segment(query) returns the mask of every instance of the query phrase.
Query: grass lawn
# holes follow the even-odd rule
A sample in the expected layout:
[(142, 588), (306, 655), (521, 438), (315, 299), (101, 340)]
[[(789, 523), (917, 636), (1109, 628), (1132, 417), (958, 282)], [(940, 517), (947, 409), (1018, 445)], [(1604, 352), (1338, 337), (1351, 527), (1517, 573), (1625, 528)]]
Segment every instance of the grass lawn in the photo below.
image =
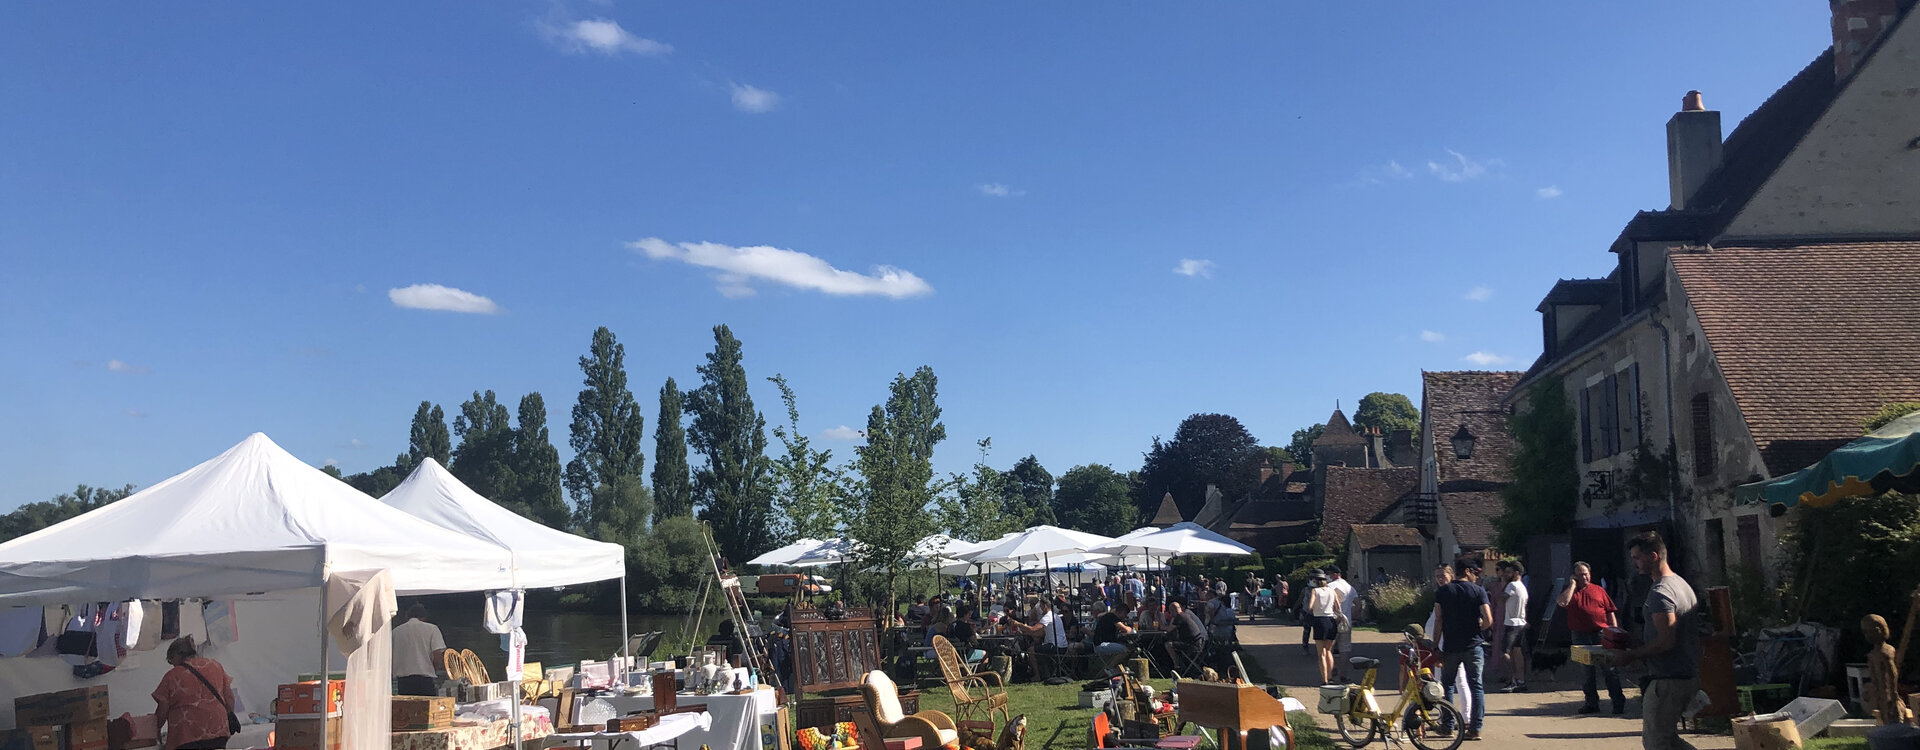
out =
[(1865, 738), (1855, 737), (1843, 738), (1818, 737), (1805, 741), (1803, 746), (1804, 750), (1866, 750), (1867, 743)]
[[(1055, 686), (1032, 684), (1018, 684), (1008, 687), (1009, 707), (1014, 716), (1025, 715), (1028, 719), (1027, 747), (1033, 750), (1083, 750), (1090, 747), (1089, 732), (1093, 709), (1078, 707), (1078, 694), (1083, 681)], [(1304, 712), (1294, 712), (1290, 717), (1299, 747), (1306, 750), (1321, 750), (1333, 748), (1333, 743), (1314, 725), (1313, 716)], [(920, 703), (921, 710), (935, 709), (952, 715), (954, 707), (950, 694), (943, 686), (923, 691)], [(1149, 680), (1158, 693), (1171, 687), (1171, 680)], [(1259, 668), (1249, 664), (1249, 670), (1261, 677)]]

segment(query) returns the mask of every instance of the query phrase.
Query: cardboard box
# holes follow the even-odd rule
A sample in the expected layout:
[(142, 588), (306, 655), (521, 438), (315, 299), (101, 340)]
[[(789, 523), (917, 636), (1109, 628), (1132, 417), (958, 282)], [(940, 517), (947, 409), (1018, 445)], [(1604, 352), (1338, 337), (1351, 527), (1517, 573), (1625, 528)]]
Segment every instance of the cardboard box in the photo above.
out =
[(109, 719), (108, 706), (108, 689), (104, 684), (74, 689), (21, 697), (14, 700), (16, 726), (35, 727), (52, 727), (76, 723)]
[(26, 729), (33, 750), (65, 750), (66, 740), (66, 728), (62, 726), (30, 726)]
[[(275, 726), (275, 746), (282, 748), (319, 748), (322, 719), (280, 719)], [(343, 736), (342, 718), (337, 716), (324, 719), (326, 723), (327, 743), (328, 750), (336, 750), (341, 747)]]
[(783, 705), (772, 716), (762, 716), (761, 737), (763, 750), (791, 750), (796, 731), (789, 708)]
[(67, 750), (107, 750), (109, 737), (109, 720), (96, 720), (85, 722), (78, 722), (67, 726)]
[(279, 685), (276, 712), (279, 716), (317, 718), (323, 711), (329, 715), (338, 713), (344, 700), (344, 680), (333, 680), (326, 683), (326, 707), (321, 709), (322, 683), (315, 681)]
[(1585, 665), (1606, 666), (1611, 663), (1612, 656), (1608, 649), (1597, 645), (1573, 645), (1570, 652), (1571, 660), (1576, 663)]
[(1771, 714), (1757, 717), (1735, 719), (1732, 723), (1732, 732), (1736, 750), (1785, 750), (1802, 747), (1802, 740), (1791, 717), (1784, 714)]
[(451, 697), (436, 697), (393, 696), (392, 701), (392, 729), (396, 731), (415, 731), (445, 728), (452, 725), (455, 703)]

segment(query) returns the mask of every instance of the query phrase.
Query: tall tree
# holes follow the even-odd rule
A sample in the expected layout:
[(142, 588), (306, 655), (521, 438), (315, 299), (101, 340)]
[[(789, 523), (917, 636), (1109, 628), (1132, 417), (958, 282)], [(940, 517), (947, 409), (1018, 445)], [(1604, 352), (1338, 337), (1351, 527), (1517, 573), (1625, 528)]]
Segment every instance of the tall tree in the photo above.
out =
[(1525, 408), (1516, 412), (1508, 422), (1515, 441), (1511, 466), (1513, 481), (1501, 490), (1505, 512), (1494, 520), (1497, 547), (1508, 550), (1522, 549), (1526, 539), (1535, 535), (1565, 533), (1576, 513), (1579, 488), (1575, 411), (1560, 379), (1551, 377), (1543, 379), (1529, 389)]
[(656, 421), (654, 466), (651, 477), (655, 504), (654, 521), (656, 525), (668, 517), (691, 515), (693, 507), (690, 473), (687, 457), (686, 435), (682, 422), (682, 395), (673, 379), (669, 376), (660, 392), (660, 406)]
[(796, 396), (783, 375), (777, 374), (767, 379), (779, 388), (788, 419), (786, 426), (777, 425), (771, 430), (785, 451), (772, 460), (771, 471), (781, 512), (789, 521), (791, 535), (801, 538), (826, 539), (835, 535), (840, 521), (838, 475), (830, 464), (832, 450), (813, 450), (810, 445), (810, 439), (800, 431)]
[(519, 479), (515, 470), (515, 432), (507, 406), (500, 403), (492, 389), (484, 393), (474, 392), (471, 398), (461, 404), (460, 413), (454, 420), (454, 433), (461, 439), (447, 468), (457, 479), (479, 494), (524, 516), (531, 516), (531, 509), (525, 506), (519, 494)]
[(644, 419), (627, 384), (623, 347), (607, 327), (595, 330), (589, 354), (579, 359), (585, 386), (579, 393), (572, 414), (570, 445), (577, 455), (567, 465), (563, 484), (574, 502), (576, 525), (603, 540), (636, 545), (650, 515), (650, 497), (644, 484)]
[(92, 487), (82, 484), (71, 493), (62, 493), (47, 501), (25, 503), (9, 513), (0, 516), (0, 542), (4, 542), (45, 528), (110, 504), (133, 494), (134, 485), (129, 484), (117, 489)]
[(1038, 525), (1055, 525), (1057, 520), (1053, 508), (1054, 478), (1037, 460), (1036, 456), (1030, 455), (1017, 462), (1006, 475), (1008, 479), (1004, 504), (1007, 515), (1020, 518), (1026, 527)]
[(1354, 427), (1364, 430), (1375, 427), (1388, 434), (1399, 429), (1418, 430), (1420, 421), (1419, 412), (1406, 395), (1396, 393), (1372, 392), (1362, 398), (1353, 419)]
[(988, 462), (991, 449), (991, 437), (977, 441), (979, 456), (971, 475), (950, 474), (945, 488), (936, 494), (934, 510), (938, 527), (952, 538), (969, 541), (980, 541), (997, 538), (1006, 533), (1024, 528), (1023, 517), (1008, 516), (1004, 511), (1008, 482), (1006, 474), (992, 468)]
[(1164, 443), (1156, 441), (1140, 471), (1140, 482), (1135, 488), (1136, 506), (1144, 517), (1156, 511), (1163, 495), (1170, 491), (1184, 517), (1193, 517), (1204, 504), (1207, 484), (1215, 485), (1225, 498), (1238, 499), (1246, 495), (1257, 480), (1258, 461), (1261, 454), (1259, 443), (1236, 418), (1221, 414), (1193, 414), (1181, 422), (1172, 439)]
[(700, 518), (708, 522), (722, 554), (731, 562), (742, 563), (771, 548), (774, 537), (769, 459), (764, 455), (767, 443), (764, 417), (755, 411), (742, 362), (742, 346), (725, 324), (714, 327), (715, 348), (698, 369), (703, 385), (687, 394), (687, 411), (693, 415), (687, 438), (694, 452), (701, 454), (706, 462), (694, 475), (693, 496), (700, 509)]
[(404, 454), (404, 461), (396, 459), (396, 467), (403, 478), (419, 465), (424, 458), (432, 458), (444, 467), (450, 462), (452, 449), (451, 437), (447, 427), (444, 412), (440, 406), (427, 401), (422, 401), (411, 423), (408, 454)]
[(514, 434), (514, 471), (519, 480), (518, 499), (530, 517), (552, 528), (566, 529), (572, 516), (562, 492), (561, 467), (557, 450), (551, 442), (547, 411), (541, 393), (533, 392), (522, 397), (518, 407), (518, 427)]
[(863, 545), (862, 566), (884, 570), (890, 598), (899, 574), (915, 544), (934, 530), (932, 515), (928, 511), (937, 490), (933, 482), (932, 456), (935, 446), (947, 437), (937, 400), (937, 379), (931, 367), (921, 366), (911, 378), (901, 373), (893, 381), (886, 404), (872, 408), (867, 425), (867, 444), (857, 448), (854, 463), (859, 475), (854, 485), (855, 502), (848, 525), (848, 535)]
[(1060, 525), (1064, 527), (1107, 536), (1117, 536), (1130, 531), (1136, 515), (1128, 477), (1105, 465), (1092, 464), (1073, 467), (1060, 477), (1054, 496), (1054, 509)]
[(1308, 427), (1297, 430), (1292, 434), (1287, 450), (1302, 464), (1310, 467), (1313, 463), (1312, 454), (1312, 445), (1324, 432), (1326, 428), (1325, 423), (1316, 423)]

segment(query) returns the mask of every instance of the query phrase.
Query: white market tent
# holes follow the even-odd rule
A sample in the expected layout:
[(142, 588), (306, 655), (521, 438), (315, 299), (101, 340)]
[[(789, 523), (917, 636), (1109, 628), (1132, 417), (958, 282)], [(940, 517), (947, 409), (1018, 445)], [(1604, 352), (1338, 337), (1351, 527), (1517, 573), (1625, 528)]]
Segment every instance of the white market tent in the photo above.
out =
[(596, 541), (551, 528), (495, 504), (463, 484), (435, 460), (427, 457), (406, 480), (380, 499), (385, 504), (434, 525), (506, 550), (511, 562), (512, 586), (502, 587), (527, 589), (557, 587), (620, 578), (625, 575), (623, 547), (615, 544)]

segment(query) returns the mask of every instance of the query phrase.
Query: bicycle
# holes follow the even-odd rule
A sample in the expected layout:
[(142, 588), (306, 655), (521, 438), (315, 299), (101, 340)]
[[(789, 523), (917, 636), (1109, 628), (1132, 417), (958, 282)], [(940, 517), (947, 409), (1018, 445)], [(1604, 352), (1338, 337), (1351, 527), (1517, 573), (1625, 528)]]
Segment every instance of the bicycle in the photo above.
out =
[[(1331, 712), (1326, 710), (1329, 695), (1322, 695), (1322, 711), (1333, 714), (1337, 730), (1344, 741), (1356, 748), (1363, 748), (1383, 734), (1389, 743), (1397, 742), (1402, 736), (1420, 750), (1456, 750), (1464, 741), (1467, 725), (1459, 710), (1444, 698), (1444, 690), (1425, 661), (1430, 654), (1413, 634), (1407, 633), (1399, 651), (1401, 658), (1414, 669), (1415, 681), (1402, 690), (1399, 702), (1391, 711), (1383, 712), (1378, 709), (1374, 694), (1380, 660), (1366, 657), (1351, 657), (1348, 663), (1365, 674), (1359, 683), (1341, 686), (1342, 694)], [(1398, 730), (1389, 729), (1389, 723), (1398, 721)], [(1451, 732), (1443, 733), (1442, 727), (1453, 727)]]

